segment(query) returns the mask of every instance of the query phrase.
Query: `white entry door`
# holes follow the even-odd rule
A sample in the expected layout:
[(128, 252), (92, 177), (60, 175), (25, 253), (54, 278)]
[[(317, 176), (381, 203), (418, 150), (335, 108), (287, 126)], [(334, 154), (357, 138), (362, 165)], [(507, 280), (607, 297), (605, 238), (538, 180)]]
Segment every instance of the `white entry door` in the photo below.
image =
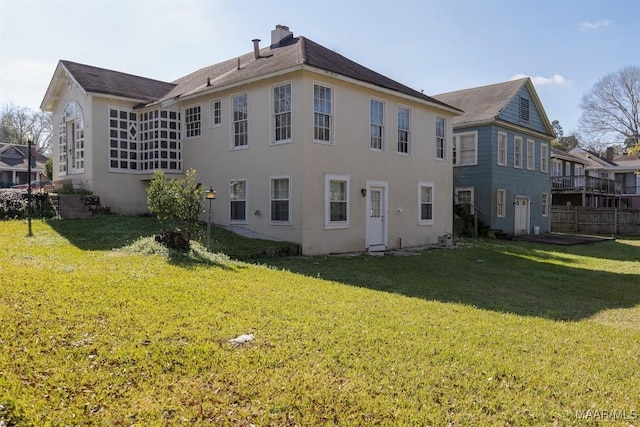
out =
[(530, 208), (529, 199), (524, 197), (516, 197), (515, 200), (514, 225), (514, 235), (519, 235), (528, 234), (529, 226), (529, 220)]
[(367, 219), (366, 242), (368, 251), (382, 251), (386, 249), (386, 219), (385, 217), (387, 209), (386, 196), (386, 188), (383, 186), (372, 185), (368, 187), (367, 196), (367, 206), (368, 204)]

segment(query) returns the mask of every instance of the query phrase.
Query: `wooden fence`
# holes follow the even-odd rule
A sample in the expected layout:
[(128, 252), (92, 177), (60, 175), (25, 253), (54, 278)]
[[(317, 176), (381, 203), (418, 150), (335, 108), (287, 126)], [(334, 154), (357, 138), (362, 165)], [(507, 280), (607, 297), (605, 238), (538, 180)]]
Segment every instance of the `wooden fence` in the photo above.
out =
[(585, 233), (607, 235), (640, 235), (640, 209), (601, 208), (579, 207), (551, 206), (551, 232), (562, 232)]

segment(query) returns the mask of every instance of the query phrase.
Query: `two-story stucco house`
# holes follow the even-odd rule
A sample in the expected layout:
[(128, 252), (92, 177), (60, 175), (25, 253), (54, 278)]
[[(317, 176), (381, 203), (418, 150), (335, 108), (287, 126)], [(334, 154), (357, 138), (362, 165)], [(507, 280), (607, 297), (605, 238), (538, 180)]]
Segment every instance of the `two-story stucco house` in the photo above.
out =
[(59, 187), (89, 190), (100, 196), (103, 204), (124, 215), (147, 212), (146, 189), (157, 168), (174, 177), (193, 167), (205, 189), (212, 185), (218, 196), (213, 205), (213, 222), (224, 226), (244, 228), (263, 235), (300, 244), (304, 254), (375, 250), (437, 243), (438, 237), (452, 232), (452, 118), (461, 111), (358, 64), (306, 38), (294, 36), (288, 27), (279, 25), (272, 31), (270, 46), (260, 47), (260, 40), (254, 40), (251, 52), (199, 70), (170, 83), (60, 60), (42, 104), (42, 109), (54, 113), (54, 183)]
[(483, 223), (492, 229), (510, 236), (550, 231), (551, 188), (549, 171), (550, 165), (550, 143), (555, 134), (530, 79), (525, 78), (512, 81), (446, 93), (433, 96), (438, 100), (463, 110), (464, 114), (453, 118), (453, 156), (456, 203), (471, 204), (474, 215)]

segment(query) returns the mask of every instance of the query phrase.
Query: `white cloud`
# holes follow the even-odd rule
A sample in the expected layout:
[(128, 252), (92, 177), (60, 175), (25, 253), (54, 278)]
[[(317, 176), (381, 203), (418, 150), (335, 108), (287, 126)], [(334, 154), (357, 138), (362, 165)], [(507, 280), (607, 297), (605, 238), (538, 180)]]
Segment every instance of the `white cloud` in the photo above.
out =
[(605, 27), (609, 26), (612, 22), (613, 21), (608, 19), (606, 20), (603, 19), (596, 22), (592, 22), (586, 21), (580, 23), (579, 28), (582, 32), (583, 31), (595, 30), (601, 27)]
[(535, 76), (530, 76), (522, 73), (518, 73), (513, 76), (510, 80), (515, 80), (527, 77), (531, 79), (535, 86), (556, 85), (562, 86), (567, 85), (571, 82), (559, 74), (555, 74), (551, 77)]

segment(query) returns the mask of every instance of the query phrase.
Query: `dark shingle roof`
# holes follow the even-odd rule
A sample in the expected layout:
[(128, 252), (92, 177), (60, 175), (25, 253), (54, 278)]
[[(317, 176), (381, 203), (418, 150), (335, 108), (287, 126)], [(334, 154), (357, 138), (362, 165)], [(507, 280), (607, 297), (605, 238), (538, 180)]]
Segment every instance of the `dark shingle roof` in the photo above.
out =
[(436, 95), (434, 97), (442, 102), (451, 105), (464, 111), (464, 115), (453, 118), (453, 125), (480, 123), (495, 120), (503, 109), (520, 89), (527, 82), (528, 78), (524, 78), (511, 81), (479, 87), (467, 89)]
[(60, 61), (82, 87), (88, 92), (105, 94), (126, 97), (148, 102), (152, 102), (162, 97), (169, 91), (174, 88), (174, 84), (110, 70), (64, 60)]
[(440, 106), (454, 112), (460, 112), (457, 108), (413, 89), (369, 69), (304, 37), (297, 37), (281, 42), (276, 48), (266, 47), (260, 49), (260, 56), (257, 60), (253, 51), (244, 55), (200, 69), (170, 83), (154, 80), (133, 75), (67, 61), (60, 61), (86, 91), (137, 99), (150, 103), (192, 95), (216, 87), (231, 86), (304, 66), (315, 68), (397, 92)]
[(308, 66), (338, 74), (342, 76), (398, 92), (450, 109), (457, 110), (448, 105), (369, 69), (351, 60), (304, 37), (300, 36), (289, 40), (274, 48), (268, 47), (260, 49), (260, 56), (257, 60), (253, 52), (199, 70), (175, 81), (176, 87), (163, 98), (172, 98), (194, 94), (207, 89), (207, 78), (213, 87), (218, 87), (237, 84), (264, 76), (281, 72), (303, 66)]

